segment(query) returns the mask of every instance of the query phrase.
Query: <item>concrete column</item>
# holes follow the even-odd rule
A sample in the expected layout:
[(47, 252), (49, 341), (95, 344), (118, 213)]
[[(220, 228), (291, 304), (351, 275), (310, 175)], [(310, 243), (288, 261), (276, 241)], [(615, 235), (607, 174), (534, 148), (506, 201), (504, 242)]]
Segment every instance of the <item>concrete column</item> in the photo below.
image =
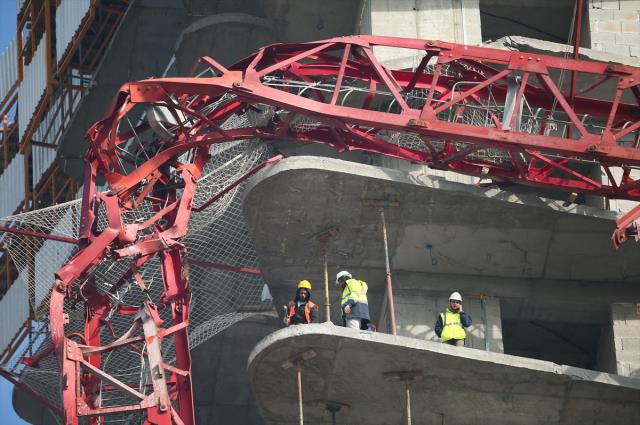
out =
[[(472, 45), (478, 45), (482, 42), (480, 21), (479, 0), (367, 0), (365, 6), (359, 26), (361, 34), (367, 34), (446, 41)], [(408, 49), (376, 48), (375, 53), (379, 60), (389, 66), (411, 67), (417, 65), (416, 58), (417, 52)]]
[(611, 306), (613, 337), (613, 348), (615, 352), (615, 364), (617, 374), (624, 376), (636, 377), (640, 377), (640, 304), (632, 303), (616, 303)]
[[(482, 43), (479, 0), (364, 0), (362, 13), (357, 26), (361, 34), (367, 34), (446, 41), (477, 46)], [(392, 68), (415, 68), (419, 63), (424, 53), (416, 50), (381, 47), (375, 47), (374, 54), (383, 64)], [(419, 174), (436, 175), (452, 181), (473, 185), (477, 179), (446, 171), (432, 170), (424, 166), (411, 164), (405, 161), (384, 157), (381, 161), (381, 166)]]
[[(438, 314), (442, 312), (448, 304), (448, 294), (442, 293), (434, 296), (433, 292), (428, 293), (414, 290), (400, 290), (394, 291), (397, 331), (397, 335), (433, 341), (439, 341), (434, 329)], [(467, 336), (466, 347), (503, 353), (504, 349), (502, 339), (501, 313), (499, 299), (492, 297), (481, 299), (463, 295), (463, 304), (465, 311), (472, 317), (473, 325), (467, 329)], [(380, 331), (387, 332), (389, 328), (388, 317), (384, 316), (381, 321)]]

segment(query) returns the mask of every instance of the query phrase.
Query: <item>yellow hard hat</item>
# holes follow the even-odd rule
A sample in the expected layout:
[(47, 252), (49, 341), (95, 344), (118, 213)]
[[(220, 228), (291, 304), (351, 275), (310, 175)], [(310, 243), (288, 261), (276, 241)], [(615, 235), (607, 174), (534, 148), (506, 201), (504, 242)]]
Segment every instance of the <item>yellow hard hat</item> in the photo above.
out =
[(298, 287), (299, 288), (304, 288), (310, 290), (312, 289), (312, 287), (311, 283), (307, 280), (303, 280), (299, 282)]

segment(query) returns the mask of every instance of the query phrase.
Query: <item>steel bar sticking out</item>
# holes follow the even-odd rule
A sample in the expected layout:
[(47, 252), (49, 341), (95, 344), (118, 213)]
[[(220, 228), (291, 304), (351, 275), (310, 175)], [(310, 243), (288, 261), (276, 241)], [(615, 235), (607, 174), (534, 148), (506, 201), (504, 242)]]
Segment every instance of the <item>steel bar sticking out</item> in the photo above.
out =
[[(155, 401), (170, 393), (171, 404), (158, 403), (114, 406), (99, 411), (99, 418), (136, 409), (143, 412), (148, 423), (193, 425), (189, 348), (186, 329), (191, 296), (188, 285), (187, 252), (181, 241), (187, 233), (196, 186), (213, 144), (249, 139), (267, 141), (278, 139), (325, 144), (341, 152), (359, 150), (487, 179), (497, 184), (520, 184), (561, 191), (640, 201), (640, 179), (633, 168), (640, 166), (640, 111), (640, 69), (629, 66), (499, 50), (434, 41), (372, 36), (353, 36), (308, 43), (268, 46), (227, 69), (208, 58), (200, 59), (189, 78), (154, 78), (122, 85), (103, 119), (90, 127), (78, 247), (70, 261), (58, 270), (50, 305), (51, 337), (60, 370), (65, 425), (78, 425), (79, 406), (97, 412), (99, 399), (94, 397), (102, 381), (112, 381), (116, 378), (101, 370), (101, 335), (115, 307), (111, 296), (97, 292), (94, 271), (104, 260), (134, 262), (139, 269), (154, 258), (160, 260), (164, 293), (154, 304), (167, 310), (172, 326), (185, 326), (169, 338), (178, 364), (167, 366), (167, 393), (158, 381), (151, 391)], [(372, 49), (378, 45), (393, 49), (415, 49), (423, 55), (416, 70), (390, 69), (380, 64)], [(550, 77), (558, 72), (574, 72), (612, 86), (609, 97), (596, 99), (593, 91), (597, 84), (579, 88), (574, 98)], [(89, 351), (76, 350), (66, 330), (65, 302), (86, 305), (85, 340)], [(613, 239), (616, 246), (629, 234), (636, 235), (640, 209), (620, 221)], [(162, 122), (137, 122), (141, 115), (129, 117), (137, 106), (161, 112)], [(248, 114), (260, 116), (249, 125), (229, 128), (222, 126), (230, 116)], [(154, 214), (143, 223), (125, 221), (126, 216), (143, 205), (150, 206)], [(96, 192), (96, 180), (104, 176), (110, 191)], [(113, 286), (114, 294), (133, 275), (129, 273)], [(158, 324), (158, 335), (167, 331)], [(605, 173), (608, 179), (592, 178)], [(93, 294), (86, 301), (82, 294)]]
[(393, 288), (391, 274), (389, 255), (387, 230), (384, 212), (384, 208), (380, 207), (379, 209), (382, 226), (384, 246), (385, 256), (386, 284), (386, 289), (392, 334), (397, 335), (397, 329), (393, 293)]
[(406, 411), (407, 425), (411, 425), (412, 424), (411, 411), (411, 384), (409, 380), (408, 379), (405, 383), (406, 407)]
[(299, 408), (299, 424), (304, 425), (304, 414), (303, 405), (302, 386), (302, 382), (301, 367), (299, 363), (296, 365), (297, 385), (298, 406)]
[(328, 269), (328, 264), (326, 251), (326, 247), (323, 247), (323, 269), (324, 281), (325, 303), (325, 321), (329, 322), (331, 321), (330, 304), (329, 284)]

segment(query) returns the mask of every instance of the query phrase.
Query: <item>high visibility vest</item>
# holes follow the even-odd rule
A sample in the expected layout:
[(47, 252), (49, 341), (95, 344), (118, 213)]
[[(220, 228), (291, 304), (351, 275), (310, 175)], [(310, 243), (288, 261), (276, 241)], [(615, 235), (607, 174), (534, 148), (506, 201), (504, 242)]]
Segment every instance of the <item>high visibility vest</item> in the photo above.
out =
[[(311, 302), (312, 301), (307, 301), (304, 307), (304, 312), (307, 323), (312, 323), (311, 313), (311, 309), (318, 311), (318, 306)], [(288, 324), (290, 325), (294, 316), (295, 316), (297, 307), (296, 302), (290, 300), (289, 305)]]
[(358, 303), (368, 304), (367, 293), (368, 289), (368, 285), (363, 281), (355, 279), (350, 279), (346, 281), (345, 287), (343, 290), (341, 302), (341, 306), (343, 306), (348, 302), (346, 301), (352, 300)]
[(453, 312), (448, 308), (442, 313), (439, 314), (442, 319), (443, 325), (443, 329), (441, 335), (441, 342), (445, 342), (452, 339), (466, 339), (466, 333), (461, 323), (460, 314), (459, 312)]

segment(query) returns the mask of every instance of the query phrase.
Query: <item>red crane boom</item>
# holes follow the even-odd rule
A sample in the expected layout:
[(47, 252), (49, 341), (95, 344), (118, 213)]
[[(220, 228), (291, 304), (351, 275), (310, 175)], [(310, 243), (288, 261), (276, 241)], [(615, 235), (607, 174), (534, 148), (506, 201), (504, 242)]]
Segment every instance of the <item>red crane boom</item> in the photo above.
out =
[[(190, 78), (155, 78), (123, 85), (104, 118), (90, 128), (78, 252), (58, 272), (50, 306), (52, 342), (60, 367), (65, 424), (76, 425), (80, 415), (96, 419), (123, 411), (146, 411), (147, 424), (194, 424), (188, 334), (190, 296), (185, 247), (180, 241), (186, 234), (198, 180), (213, 144), (251, 138), (265, 140), (285, 139), (326, 144), (339, 151), (362, 150), (505, 183), (526, 185), (569, 192), (640, 201), (640, 178), (633, 170), (640, 165), (640, 68), (432, 41), (355, 35), (311, 43), (268, 46), (227, 69), (206, 56), (197, 63)], [(135, 308), (119, 308), (116, 314), (131, 317), (131, 329), (106, 346), (100, 342), (113, 299), (88, 285), (78, 292), (77, 281), (89, 282), (98, 263), (105, 257), (130, 262), (128, 274), (111, 288), (115, 292), (128, 278), (145, 288), (137, 270), (154, 258), (159, 259), (164, 287), (162, 296)], [(152, 369), (151, 390), (143, 392), (101, 370), (103, 354), (125, 347), (142, 352)], [(376, 58), (377, 49), (410, 49), (420, 60), (414, 70), (388, 69)], [(81, 297), (86, 306), (86, 321), (82, 338), (66, 335), (64, 303)], [(96, 400), (97, 387), (106, 381), (135, 400), (131, 404), (100, 408)], [(144, 205), (152, 205), (154, 214), (143, 223), (126, 223), (122, 216)], [(634, 209), (633, 216), (621, 222), (612, 239), (617, 247), (640, 213)], [(226, 129), (223, 124), (233, 114), (249, 114), (252, 126)], [(172, 340), (175, 362), (170, 364), (160, 349), (163, 340)], [(105, 176), (111, 191), (96, 193), (96, 176)], [(576, 98), (569, 99), (570, 73), (578, 74)], [(128, 132), (122, 124), (132, 116), (137, 122)], [(98, 224), (99, 210), (106, 211), (107, 223)], [(171, 318), (165, 328), (158, 312)], [(141, 105), (146, 108), (145, 119), (135, 110)]]

